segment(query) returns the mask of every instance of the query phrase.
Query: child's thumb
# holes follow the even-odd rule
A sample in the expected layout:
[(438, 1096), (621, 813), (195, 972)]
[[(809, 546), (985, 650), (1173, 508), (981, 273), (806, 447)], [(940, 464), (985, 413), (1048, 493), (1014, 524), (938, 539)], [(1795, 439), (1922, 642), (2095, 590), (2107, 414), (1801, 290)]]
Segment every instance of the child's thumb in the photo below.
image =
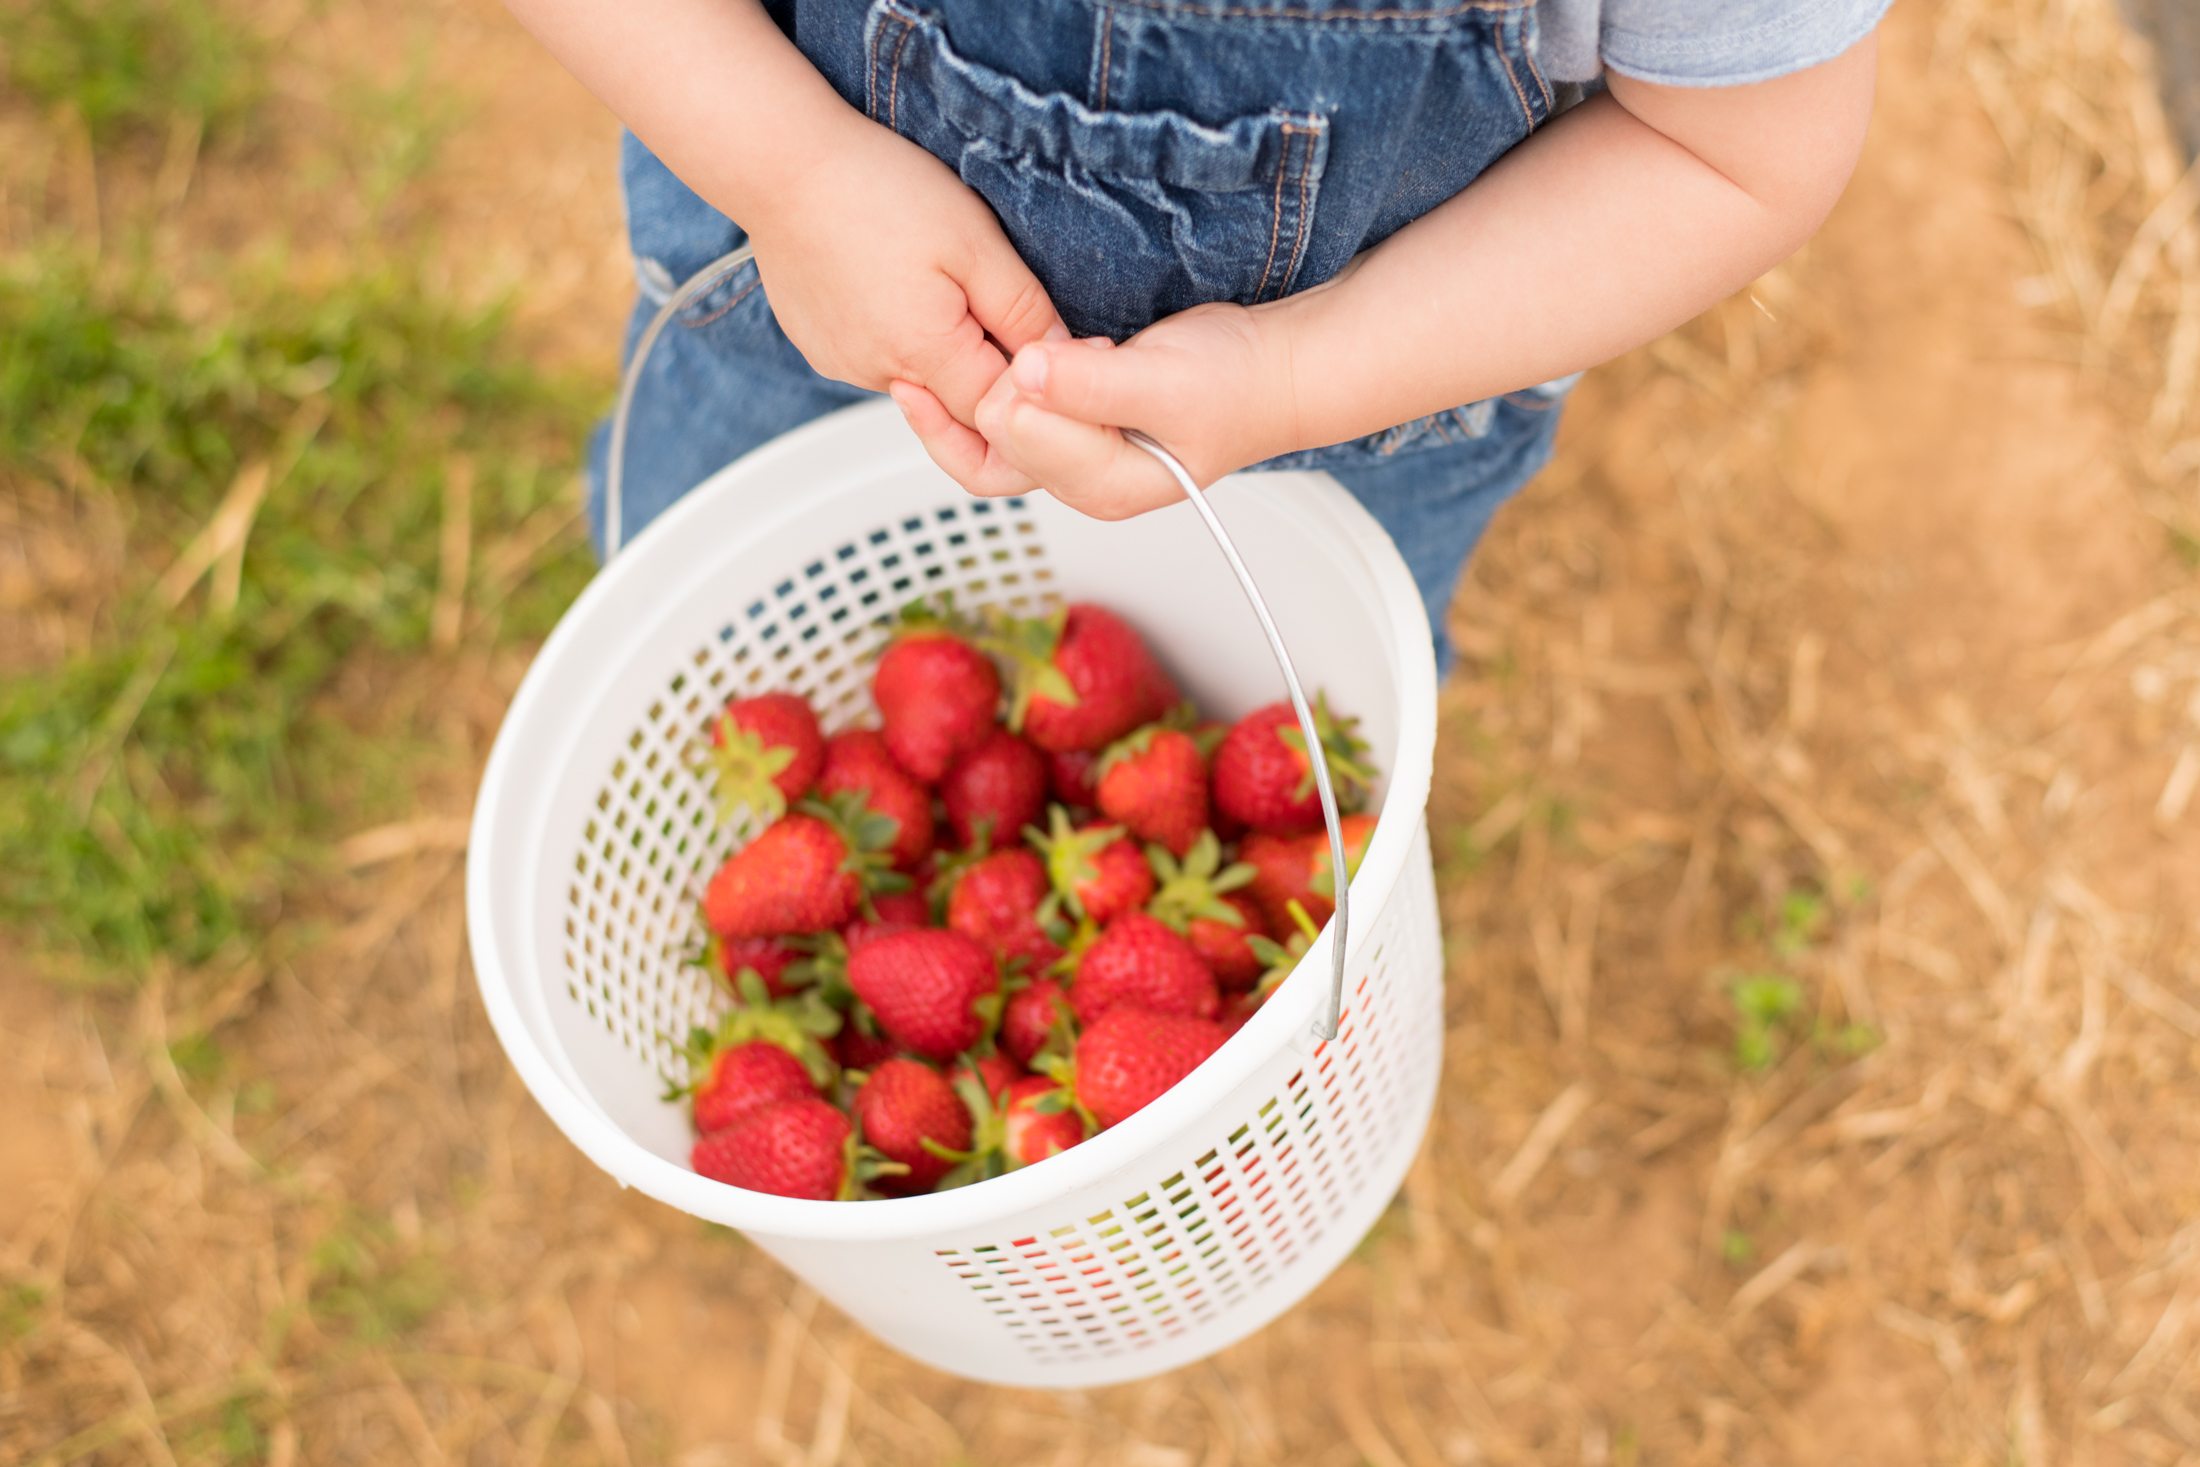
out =
[(1046, 338), (1067, 339), (1068, 333), (1044, 287), (1004, 238), (995, 250), (982, 250), (963, 288), (971, 316), (1011, 354), (1030, 343)]
[(1109, 350), (1114, 344), (1104, 337), (1068, 343), (1044, 342), (1026, 347), (1013, 358), (1011, 380), (1022, 395), (1056, 413), (1088, 423), (1113, 427), (1146, 427), (1169, 417), (1170, 385), (1158, 379), (1153, 354), (1133, 349)]

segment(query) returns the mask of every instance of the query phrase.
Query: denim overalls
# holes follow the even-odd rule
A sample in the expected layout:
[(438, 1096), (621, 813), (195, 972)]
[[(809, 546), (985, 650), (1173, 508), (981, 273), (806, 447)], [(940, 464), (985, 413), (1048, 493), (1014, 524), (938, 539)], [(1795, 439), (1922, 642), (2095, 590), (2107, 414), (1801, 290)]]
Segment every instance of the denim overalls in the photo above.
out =
[[(1207, 301), (1268, 301), (1329, 280), (1356, 254), (1454, 194), (1552, 113), (1553, 93), (1535, 66), (1533, 0), (771, 0), (774, 17), (849, 103), (940, 157), (987, 200), (1074, 334), (1125, 338), (1157, 319)], [(872, 395), (813, 373), (775, 323), (752, 265), (693, 302), (659, 342), (634, 406), (625, 494), (627, 525), (638, 528), (715, 470), (779, 433)], [(1451, 659), (1442, 620), (1464, 561), (1495, 509), (1546, 461), (1567, 380), (1435, 414), (1360, 440), (1272, 459), (1258, 468), (1320, 468), (1334, 474), (1390, 532), (1423, 591), (1441, 668)], [(629, 136), (622, 161), (630, 234), (642, 288), (627, 347), (678, 283), (745, 237)], [(592, 514), (600, 530), (603, 433), (591, 454)]]

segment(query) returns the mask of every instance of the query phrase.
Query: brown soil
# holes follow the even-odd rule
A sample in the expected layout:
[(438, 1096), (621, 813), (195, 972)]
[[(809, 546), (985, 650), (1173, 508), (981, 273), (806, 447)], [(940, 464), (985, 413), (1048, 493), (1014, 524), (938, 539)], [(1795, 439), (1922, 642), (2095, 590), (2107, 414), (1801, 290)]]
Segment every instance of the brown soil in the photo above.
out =
[[(32, 1331), (0, 1347), (0, 1453), (14, 1459), (219, 1460), (223, 1402), (248, 1399), (265, 1461), (1200, 1465), (2178, 1462), (2200, 1454), (2200, 927), (2200, 837), (2172, 773), (2200, 742), (2200, 604), (2171, 545), (2194, 509), (2180, 456), (2174, 321), (2193, 246), (2173, 242), (2119, 336), (2097, 329), (2099, 289), (2178, 170), (2105, 7), (1912, 2), (1889, 19), (1875, 131), (1850, 194), (1807, 253), (1688, 328), (1591, 376), (1570, 413), (1555, 465), (1498, 522), (1454, 613), (1468, 664), (1446, 692), (1433, 825), (1452, 956), (1447, 1084), (1423, 1159), (1368, 1243), (1301, 1307), (1215, 1360), (1137, 1386), (1057, 1394), (979, 1388), (895, 1358), (734, 1237), (617, 1190), (551, 1128), (500, 1057), (466, 975), (459, 854), (439, 843), (330, 885), (336, 937), (291, 961), (165, 978), (132, 1000), (76, 994), (0, 968), (0, 1022), (19, 1061), (1, 1074), (0, 1275), (41, 1290)], [(548, 357), (606, 354), (625, 305), (608, 119), (491, 7), (408, 5), (469, 105), (467, 128), (411, 206), (439, 210), (460, 282), (512, 279)], [(423, 783), (422, 819), (459, 815), (521, 661), (470, 654), (391, 672), (378, 700), (437, 706), (450, 763)], [(1807, 995), (1767, 1071), (1737, 1069), (1731, 978), (1782, 971)], [(1516, 1199), (1492, 1189), (1540, 1114), (1589, 1101)], [(164, 1063), (167, 1040), (216, 1033), (228, 1068), (188, 1083)], [(1778, 942), (1783, 904), (1817, 894), (1824, 916)], [(325, 16), (324, 57), (359, 17)]]

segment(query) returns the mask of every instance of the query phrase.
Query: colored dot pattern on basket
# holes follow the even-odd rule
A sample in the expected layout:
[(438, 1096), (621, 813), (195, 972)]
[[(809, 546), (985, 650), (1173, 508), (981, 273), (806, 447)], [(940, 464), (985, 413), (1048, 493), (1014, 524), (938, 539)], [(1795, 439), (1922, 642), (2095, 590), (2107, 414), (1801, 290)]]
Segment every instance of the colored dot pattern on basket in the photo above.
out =
[(1321, 1238), (1359, 1189), (1367, 1160), (1381, 1155), (1406, 1118), (1392, 1083), (1394, 1051), (1442, 1037), (1416, 1033), (1386, 978), (1392, 942), (1413, 945), (1412, 929), (1394, 922), (1381, 932), (1350, 993), (1337, 1039), (1319, 1046), (1299, 1069), (1219, 1146), (1103, 1212), (1029, 1236), (935, 1250), (942, 1264), (969, 1287), (1022, 1348), (1041, 1364), (1120, 1355), (1168, 1340), (1249, 1298)]

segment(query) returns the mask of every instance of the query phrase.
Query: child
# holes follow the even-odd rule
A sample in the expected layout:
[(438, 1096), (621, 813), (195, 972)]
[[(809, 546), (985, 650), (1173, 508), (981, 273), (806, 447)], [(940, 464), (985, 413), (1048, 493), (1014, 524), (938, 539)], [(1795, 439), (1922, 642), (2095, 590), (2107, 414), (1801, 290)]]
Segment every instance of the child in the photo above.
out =
[(1164, 472), (1115, 430), (1138, 427), (1174, 450), (1201, 484), (1242, 468), (1325, 468), (1362, 501), (1397, 542), (1426, 600), (1440, 670), (1451, 660), (1442, 622), (1462, 565), (1491, 515), (1547, 458), (1560, 402), (1575, 375), (1688, 319), (1784, 258), (1816, 228), (1844, 186), (1862, 143), (1873, 85), (1873, 30), (1888, 0), (627, 0), (508, 0), (522, 21), (628, 124), (623, 176), (642, 293), (628, 343), (681, 279), (750, 238), (757, 259), (689, 306), (652, 356), (633, 414), (623, 511), (629, 533), (730, 459), (819, 414), (888, 390), (937, 463), (973, 494), (1047, 492), (1096, 517), (1124, 518), (1180, 497)]

